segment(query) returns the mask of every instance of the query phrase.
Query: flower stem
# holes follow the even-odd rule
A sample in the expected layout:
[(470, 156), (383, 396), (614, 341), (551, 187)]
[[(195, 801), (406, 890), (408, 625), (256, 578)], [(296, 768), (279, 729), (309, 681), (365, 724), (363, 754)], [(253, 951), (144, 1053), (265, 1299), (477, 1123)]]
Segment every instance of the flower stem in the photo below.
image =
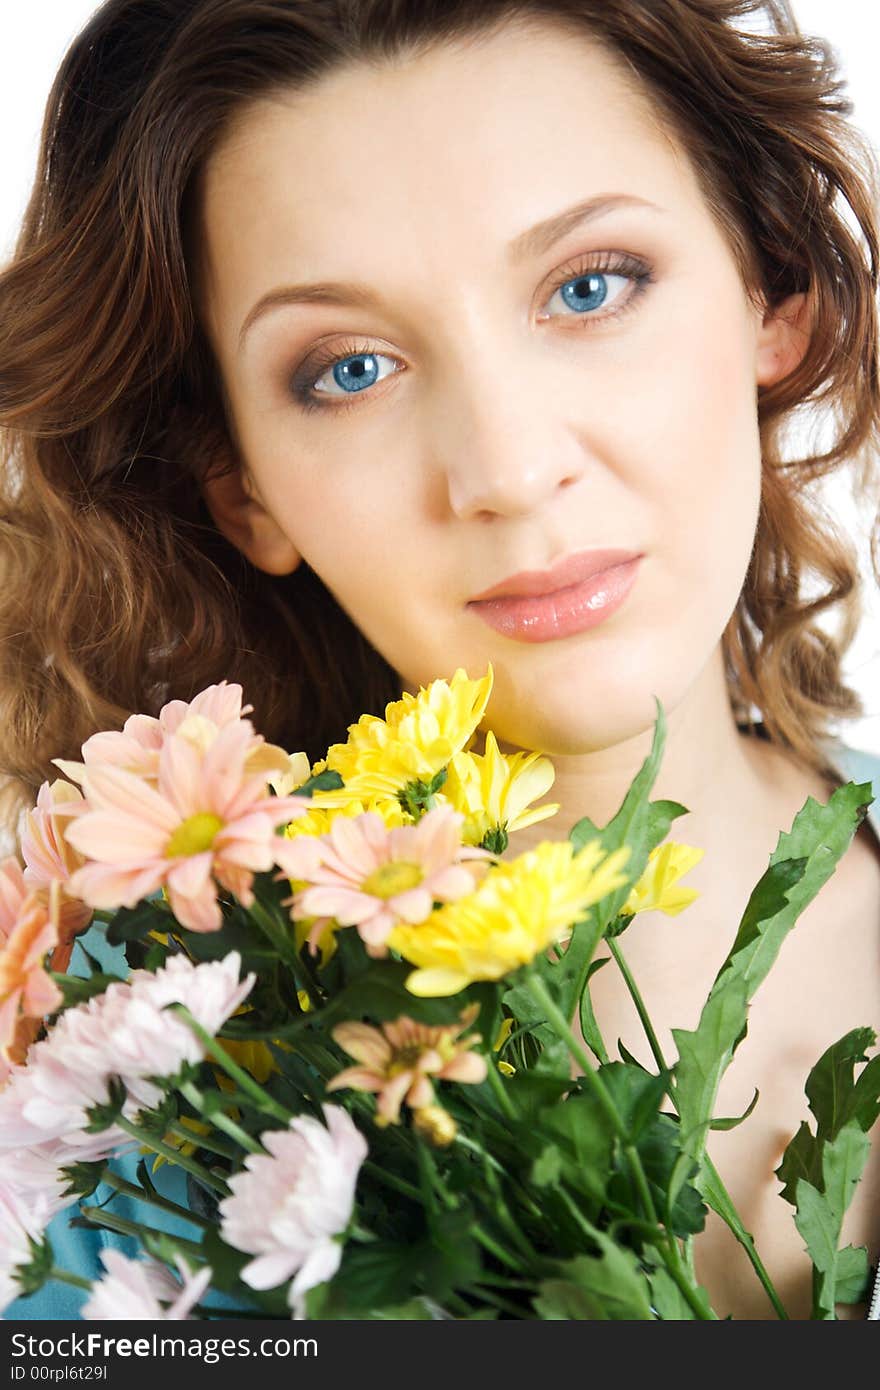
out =
[(291, 1113), (278, 1102), (243, 1069), (230, 1056), (211, 1034), (204, 1029), (184, 1006), (179, 1004), (172, 1006), (188, 1024), (211, 1056), (237, 1084), (243, 1093), (249, 1097), (261, 1111), (281, 1120), (287, 1124), (292, 1117)]
[(545, 1012), (547, 1019), (582, 1070), (583, 1078), (592, 1091), (597, 1102), (609, 1121), (616, 1135), (625, 1143), (628, 1137), (625, 1125), (613, 1101), (598, 1076), (588, 1055), (578, 1042), (564, 1016), (555, 1002), (541, 977), (534, 972), (527, 977), (527, 986), (532, 996)]
[(203, 1229), (209, 1229), (212, 1223), (170, 1199), (163, 1197), (159, 1193), (151, 1194), (145, 1189), (124, 1179), (110, 1169), (106, 1169), (101, 1180), (121, 1194), (131, 1197), (145, 1204), (179, 1217)]
[(185, 1082), (180, 1085), (180, 1092), (193, 1107), (203, 1113), (212, 1124), (223, 1131), (246, 1151), (252, 1153), (264, 1153), (263, 1147), (235, 1122), (230, 1116), (208, 1104), (205, 1095), (191, 1082)]
[[(669, 1072), (661, 1046), (651, 1023), (645, 1004), (632, 973), (623, 955), (617, 939), (609, 939), (608, 945), (623, 978), (637, 1011), (658, 1069), (663, 1072)], [(755, 1246), (754, 1240), (738, 1218), (734, 1220), (729, 1213), (715, 1206), (716, 1213), (721, 1216), (745, 1251), (779, 1319), (788, 1320), (788, 1315)], [(708, 1154), (704, 1154), (704, 1161), (707, 1171), (723, 1199), (719, 1206), (727, 1205), (736, 1212), (727, 1189)], [(677, 1112), (674, 1089), (671, 1085), (667, 1087), (667, 1094)], [(688, 1241), (686, 1252), (689, 1266), (693, 1273), (691, 1245)]]
[[(141, 1240), (144, 1235), (162, 1235), (167, 1233), (157, 1232), (136, 1222), (128, 1220), (101, 1207), (83, 1205), (80, 1209), (83, 1216), (93, 1224), (112, 1230), (119, 1234), (125, 1235)], [(200, 1261), (204, 1261), (204, 1252), (197, 1242), (175, 1236), (167, 1238), (174, 1241), (174, 1246), (195, 1257)]]
[(202, 1148), (220, 1156), (233, 1159), (238, 1156), (237, 1151), (233, 1146), (225, 1144), (214, 1136), (204, 1136), (180, 1123), (174, 1123), (169, 1126), (169, 1132), (176, 1136), (192, 1144), (197, 1148)]
[(517, 1112), (510, 1097), (507, 1093), (498, 1071), (494, 1055), (488, 1055), (487, 1060), (488, 1066), (487, 1079), (499, 1103), (501, 1109), (508, 1119), (516, 1120)]
[(196, 1160), (184, 1155), (143, 1128), (119, 1115), (114, 1123), (144, 1146), (161, 1155), (169, 1161), (189, 1172), (202, 1183), (214, 1191), (226, 1194), (228, 1190), (226, 1183), (217, 1177)]
[(53, 1266), (46, 1277), (49, 1280), (54, 1280), (82, 1290), (90, 1291), (92, 1286), (89, 1280), (65, 1270)]

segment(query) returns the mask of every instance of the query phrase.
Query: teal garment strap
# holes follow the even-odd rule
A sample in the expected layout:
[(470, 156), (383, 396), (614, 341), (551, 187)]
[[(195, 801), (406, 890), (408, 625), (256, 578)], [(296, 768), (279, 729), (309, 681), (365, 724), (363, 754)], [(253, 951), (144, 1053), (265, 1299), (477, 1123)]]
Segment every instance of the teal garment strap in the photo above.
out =
[[(79, 1228), (68, 1225), (76, 1210), (74, 1205), (57, 1214), (47, 1229), (57, 1267), (90, 1280), (100, 1278), (105, 1272), (100, 1256), (102, 1249), (113, 1248), (130, 1257), (138, 1256), (139, 1248), (135, 1239), (95, 1226)], [(81, 1307), (88, 1295), (75, 1287), (53, 1281), (31, 1296), (17, 1299), (3, 1313), (3, 1320), (69, 1320), (79, 1318)], [(105, 1183), (86, 1201), (89, 1206), (109, 1203), (108, 1209), (118, 1215), (183, 1239), (199, 1240), (199, 1230), (190, 1222), (117, 1192)], [(77, 941), (69, 973), (84, 976), (89, 973), (86, 958), (80, 949), (80, 942), (106, 973), (124, 978), (129, 972), (123, 947), (107, 944), (104, 926), (93, 926)], [(158, 1193), (184, 1207), (190, 1206), (186, 1171), (169, 1163), (163, 1163), (151, 1176)], [(137, 1182), (136, 1169), (143, 1154), (134, 1149), (113, 1159), (110, 1165), (114, 1171), (131, 1182)], [(219, 1308), (232, 1306), (226, 1300), (212, 1295), (211, 1304)]]

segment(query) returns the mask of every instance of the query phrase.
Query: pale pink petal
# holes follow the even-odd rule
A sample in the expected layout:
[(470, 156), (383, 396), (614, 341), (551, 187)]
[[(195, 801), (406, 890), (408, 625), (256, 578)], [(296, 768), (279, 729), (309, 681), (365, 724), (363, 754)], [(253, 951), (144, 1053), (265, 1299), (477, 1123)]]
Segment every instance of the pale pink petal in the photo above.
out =
[(140, 863), (163, 854), (169, 838), (169, 829), (145, 822), (131, 815), (107, 811), (95, 811), (75, 819), (65, 830), (65, 838), (81, 854), (90, 859), (113, 864)]
[(365, 879), (382, 861), (378, 856), (375, 848), (366, 837), (368, 830), (362, 826), (372, 816), (374, 821), (378, 821), (383, 830), (382, 841), (388, 840), (380, 817), (374, 813), (366, 813), (356, 817), (338, 816), (333, 823), (328, 837), (330, 843), (326, 861), (331, 864), (337, 859), (344, 870)]
[(448, 1080), (471, 1084), (478, 1084), (487, 1078), (487, 1064), (486, 1059), (483, 1055), (473, 1052), (465, 1052), (460, 1054), (445, 1065), (439, 1074), (444, 1080)]
[(62, 992), (43, 969), (30, 971), (24, 991), (22, 1003), (24, 1013), (31, 1018), (41, 1018), (45, 1015), (56, 1012), (61, 1005), (64, 997)]
[(431, 1083), (425, 1075), (419, 1075), (409, 1090), (406, 1097), (406, 1101), (409, 1106), (415, 1109), (423, 1107), (432, 1103), (434, 1099), (434, 1091)]
[(396, 916), (411, 924), (416, 924), (422, 922), (430, 915), (433, 909), (433, 900), (432, 893), (420, 885), (412, 889), (397, 895), (388, 902)]
[(310, 879), (314, 871), (320, 864), (322, 847), (316, 837), (303, 835), (293, 838), (276, 835), (272, 848), (275, 860), (285, 876), (292, 879)]
[(222, 915), (213, 886), (209, 880), (202, 893), (195, 897), (181, 897), (169, 884), (169, 897), (172, 911), (180, 924), (188, 929), (199, 932), (208, 932), (219, 930), (222, 925)]
[(332, 1036), (342, 1049), (365, 1066), (380, 1070), (384, 1069), (392, 1055), (391, 1046), (381, 1031), (369, 1025), (355, 1021), (340, 1023), (333, 1029)]
[(125, 813), (135, 819), (145, 820), (154, 826), (172, 833), (179, 819), (172, 806), (151, 786), (142, 779), (124, 769), (102, 765), (88, 767), (82, 783), (91, 808)]
[(342, 925), (357, 925), (375, 914), (378, 900), (346, 887), (315, 886), (301, 891), (296, 896), (296, 916), (326, 915), (334, 918)]
[(70, 883), (72, 891), (90, 906), (97, 909), (136, 906), (139, 901), (155, 892), (163, 884), (169, 860), (151, 865), (118, 865), (88, 864), (76, 872)]
[(365, 1067), (350, 1067), (341, 1072), (326, 1083), (326, 1091), (331, 1092), (341, 1088), (351, 1088), (373, 1092), (379, 1092), (385, 1084), (385, 1078)]
[(388, 1080), (379, 1095), (377, 1102), (377, 1114), (387, 1122), (396, 1122), (399, 1118), (400, 1107), (408, 1090), (413, 1082), (413, 1070), (407, 1070)]
[(198, 750), (184, 738), (169, 734), (159, 755), (158, 786), (160, 792), (176, 810), (181, 821), (208, 809), (202, 782), (202, 761)]
[(213, 863), (213, 856), (210, 850), (172, 861), (167, 877), (169, 891), (187, 898), (196, 898), (202, 893), (209, 882)]
[(387, 940), (395, 924), (396, 919), (392, 911), (386, 908), (381, 908), (369, 918), (357, 924), (359, 934), (364, 942), (373, 947), (383, 945)]
[[(246, 720), (226, 725), (220, 730), (215, 741), (205, 754), (202, 767), (203, 784), (209, 805), (225, 819), (240, 813), (242, 807), (232, 807), (233, 798), (241, 791), (242, 784), (245, 779), (244, 766), (247, 753), (254, 736), (253, 728)], [(257, 779), (257, 785), (265, 785), (265, 779)]]

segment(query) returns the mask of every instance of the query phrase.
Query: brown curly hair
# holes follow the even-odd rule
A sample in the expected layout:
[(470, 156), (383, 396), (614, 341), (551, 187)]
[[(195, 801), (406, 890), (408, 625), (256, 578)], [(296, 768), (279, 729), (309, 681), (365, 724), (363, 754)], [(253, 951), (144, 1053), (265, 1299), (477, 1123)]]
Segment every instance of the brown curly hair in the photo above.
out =
[[(607, 46), (634, 73), (692, 160), (710, 209), (724, 228), (747, 288), (771, 305), (807, 290), (814, 320), (810, 346), (795, 372), (758, 395), (764, 477), (760, 517), (748, 575), (722, 640), (732, 705), (741, 723), (759, 712), (770, 735), (807, 766), (823, 768), (822, 745), (833, 719), (862, 712), (858, 696), (844, 684), (840, 662), (858, 626), (860, 582), (853, 546), (820, 507), (815, 480), (843, 467), (876, 499), (878, 421), (876, 172), (867, 146), (846, 120), (851, 110), (827, 44), (800, 35), (787, 5), (771, 0), (174, 0), (107, 0), (70, 47), (49, 97), (35, 184), (13, 259), (0, 277), (0, 772), (6, 775), (7, 809), (30, 798), (57, 756), (75, 757), (86, 736), (223, 678), (241, 682), (265, 736), (316, 757), (360, 714), (400, 695), (399, 680), (306, 565), (281, 578), (258, 571), (219, 534), (204, 504), (202, 482), (227, 453), (222, 386), (195, 312), (189, 240), (198, 175), (233, 113), (265, 93), (315, 82), (339, 64), (394, 58), (523, 18), (563, 22)], [(823, 451), (793, 459), (784, 456), (784, 427), (802, 404), (820, 404), (833, 426)], [(832, 637), (815, 620), (828, 609), (839, 619)]]

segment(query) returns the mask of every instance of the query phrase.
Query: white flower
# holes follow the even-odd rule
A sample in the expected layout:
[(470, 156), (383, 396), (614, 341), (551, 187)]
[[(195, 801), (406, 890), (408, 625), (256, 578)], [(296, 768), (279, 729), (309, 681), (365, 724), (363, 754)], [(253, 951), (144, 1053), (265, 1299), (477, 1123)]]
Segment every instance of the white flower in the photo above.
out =
[(311, 1116), (291, 1119), (289, 1129), (265, 1132), (260, 1139), (268, 1154), (248, 1155), (244, 1169), (230, 1180), (231, 1195), (219, 1204), (222, 1238), (235, 1248), (258, 1256), (242, 1269), (241, 1278), (253, 1289), (273, 1288), (297, 1274), (288, 1292), (288, 1301), (296, 1317), (302, 1313), (306, 1291), (334, 1276), (343, 1254), (339, 1237), (348, 1226), (352, 1213), (357, 1175), (369, 1147), (344, 1108), (326, 1105), (323, 1111), (327, 1127)]
[(182, 956), (174, 956), (158, 972), (134, 971), (127, 982), (112, 983), (103, 994), (63, 1013), (49, 1035), (30, 1049), (26, 1065), (13, 1068), (8, 1084), (0, 1094), (0, 1151), (61, 1140), (69, 1152), (64, 1162), (101, 1159), (129, 1140), (122, 1130), (113, 1129), (92, 1135), (84, 1133), (87, 1109), (108, 1101), (110, 1079), (119, 1075), (129, 1093), (122, 1113), (128, 1118), (158, 1103), (162, 1091), (147, 1077), (174, 1076), (185, 1062), (198, 1062), (205, 1050), (186, 1023), (164, 1007), (173, 1002), (183, 1003), (204, 1029), (213, 1035), (234, 1012), (253, 986), (254, 974), (239, 982), (240, 956), (233, 951), (222, 960), (194, 965)]
[(41, 1192), (25, 1193), (15, 1189), (4, 1177), (0, 1182), (0, 1312), (23, 1292), (15, 1275), (16, 1267), (31, 1263), (33, 1255), (30, 1239), (39, 1240), (52, 1214), (48, 1200)]
[(212, 1272), (207, 1266), (192, 1276), (184, 1261), (178, 1256), (176, 1262), (182, 1283), (178, 1283), (164, 1266), (151, 1258), (131, 1259), (114, 1249), (103, 1249), (100, 1256), (108, 1274), (93, 1284), (91, 1294), (80, 1312), (83, 1320), (185, 1320), (209, 1284)]

